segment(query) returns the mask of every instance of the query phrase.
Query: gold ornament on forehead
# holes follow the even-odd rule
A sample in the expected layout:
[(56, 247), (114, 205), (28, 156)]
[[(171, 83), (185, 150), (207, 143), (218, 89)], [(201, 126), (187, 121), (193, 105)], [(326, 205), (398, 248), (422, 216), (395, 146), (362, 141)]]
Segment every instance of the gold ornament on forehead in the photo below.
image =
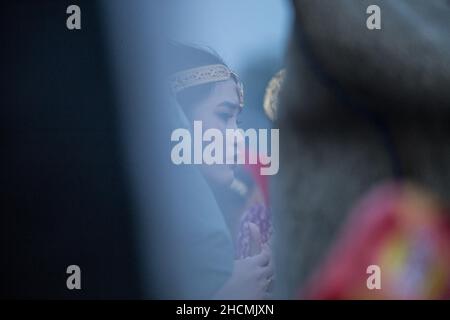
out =
[(270, 120), (275, 121), (277, 118), (277, 112), (279, 104), (279, 99), (280, 93), (284, 80), (286, 76), (286, 69), (282, 69), (277, 72), (269, 82), (266, 88), (263, 107), (266, 114)]
[(240, 107), (243, 108), (244, 104), (244, 96), (243, 85), (236, 73), (233, 72), (223, 64), (217, 64), (213, 65), (209, 65), (185, 70), (176, 73), (171, 76), (170, 79), (171, 90), (175, 95), (184, 90), (191, 87), (214, 82), (225, 81), (231, 78), (235, 80), (238, 88), (239, 102)]

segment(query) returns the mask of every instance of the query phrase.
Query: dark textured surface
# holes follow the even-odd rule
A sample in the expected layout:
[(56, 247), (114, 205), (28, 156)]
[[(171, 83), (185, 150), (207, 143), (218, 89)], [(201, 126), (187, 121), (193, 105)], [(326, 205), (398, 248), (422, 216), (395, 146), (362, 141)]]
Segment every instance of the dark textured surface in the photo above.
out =
[[(1, 222), (0, 296), (4, 298), (51, 299), (78, 299), (140, 297), (141, 291), (136, 262), (136, 249), (133, 237), (133, 216), (120, 152), (118, 122), (110, 77), (105, 58), (104, 44), (100, 28), (99, 9), (93, 1), (80, 1), (76, 3), (83, 8), (83, 22), (86, 28), (76, 32), (68, 32), (65, 26), (67, 1), (15, 1), (2, 4), (1, 97), (0, 123), (2, 150), (0, 166)], [(68, 290), (66, 286), (66, 269), (71, 263), (81, 267), (81, 290)]]
[[(399, 178), (421, 183), (447, 201), (450, 181), (450, 130), (448, 125), (450, 105), (450, 9), (448, 1), (414, 1), (295, 0), (296, 19), (288, 55), (287, 77), (286, 86), (283, 90), (279, 122), (280, 134), (280, 171), (275, 182), (276, 201), (275, 206), (276, 230), (280, 230), (276, 241), (280, 297), (291, 297), (318, 266), (334, 241), (355, 202), (375, 185), (388, 179)], [(369, 31), (366, 27), (366, 8), (372, 4), (380, 5), (382, 12), (382, 31)]]

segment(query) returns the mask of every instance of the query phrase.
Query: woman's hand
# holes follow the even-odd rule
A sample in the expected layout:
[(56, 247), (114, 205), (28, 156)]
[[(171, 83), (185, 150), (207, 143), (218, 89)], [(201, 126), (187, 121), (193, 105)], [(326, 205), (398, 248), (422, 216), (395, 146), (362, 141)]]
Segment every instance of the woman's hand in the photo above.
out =
[(257, 300), (267, 298), (267, 290), (271, 282), (273, 275), (273, 266), (271, 254), (269, 247), (267, 245), (263, 245), (259, 254), (243, 259), (235, 260), (233, 273), (229, 280), (225, 284), (213, 298), (218, 299), (249, 300)]
[(262, 251), (262, 242), (261, 235), (259, 227), (255, 224), (250, 222), (248, 225), (249, 230), (250, 234), (250, 241), (249, 246), (250, 252), (250, 256), (254, 256), (258, 254)]

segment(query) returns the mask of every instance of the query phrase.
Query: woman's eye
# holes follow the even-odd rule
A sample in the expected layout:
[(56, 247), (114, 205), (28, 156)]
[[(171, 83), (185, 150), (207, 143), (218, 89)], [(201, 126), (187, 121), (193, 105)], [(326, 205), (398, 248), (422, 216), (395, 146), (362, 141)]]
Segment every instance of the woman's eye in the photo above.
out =
[(234, 116), (228, 113), (220, 113), (218, 114), (221, 119), (226, 122)]

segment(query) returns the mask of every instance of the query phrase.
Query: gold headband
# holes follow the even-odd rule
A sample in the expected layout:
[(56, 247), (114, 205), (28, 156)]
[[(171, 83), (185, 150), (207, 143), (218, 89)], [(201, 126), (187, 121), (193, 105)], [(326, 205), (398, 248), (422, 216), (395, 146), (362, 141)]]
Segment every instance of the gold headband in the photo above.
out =
[(213, 82), (225, 81), (232, 78), (236, 81), (238, 88), (239, 100), (239, 104), (241, 108), (244, 106), (243, 91), (243, 86), (237, 75), (222, 64), (216, 64), (214, 65), (210, 65), (189, 69), (173, 74), (170, 78), (171, 88), (173, 93), (176, 94), (183, 90), (191, 87)]

